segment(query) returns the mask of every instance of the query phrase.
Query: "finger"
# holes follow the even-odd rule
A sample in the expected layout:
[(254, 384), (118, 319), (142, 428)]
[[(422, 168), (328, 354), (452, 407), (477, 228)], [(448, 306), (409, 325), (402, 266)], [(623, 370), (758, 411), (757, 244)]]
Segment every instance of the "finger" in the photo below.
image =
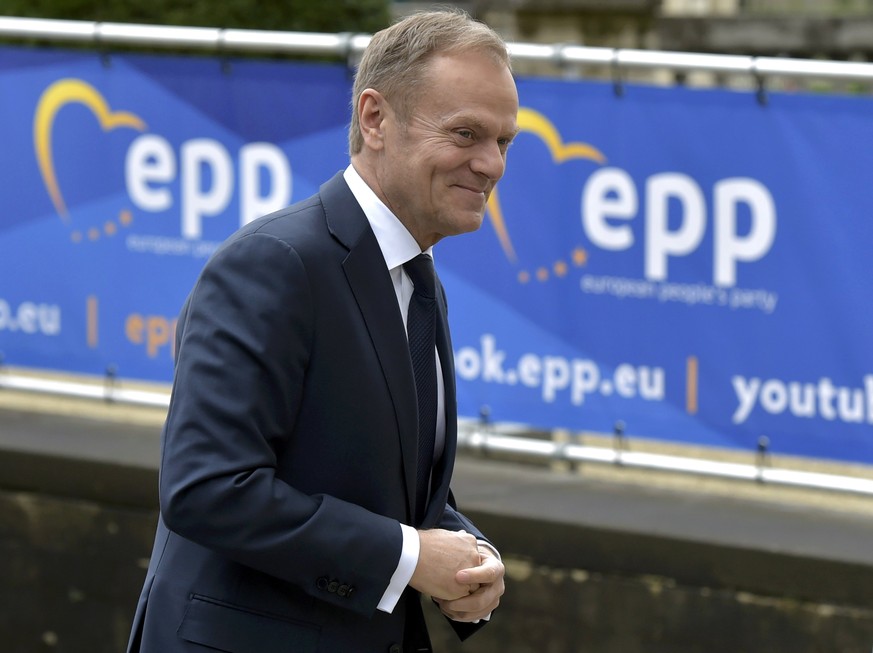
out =
[(454, 621), (467, 622), (474, 622), (489, 618), (493, 611), (497, 607), (496, 603), (493, 607), (484, 610), (468, 611), (463, 611), (440, 607), (442, 614)]
[(503, 590), (502, 586), (484, 586), (474, 593), (454, 600), (436, 601), (444, 613), (459, 616), (470, 616), (476, 618), (489, 614), (496, 608), (499, 603)]
[(459, 584), (477, 584), (482, 585), (495, 583), (504, 573), (504, 566), (500, 561), (493, 557), (489, 557), (482, 560), (481, 564), (475, 567), (463, 569), (458, 571), (455, 578)]
[(473, 585), (469, 587), (469, 592), (461, 596), (449, 597), (441, 597), (431, 596), (432, 601), (439, 605), (441, 609), (445, 608), (448, 610), (456, 610), (463, 611), (469, 609), (471, 606), (467, 604), (460, 604), (460, 607), (452, 607), (457, 606), (457, 602), (467, 598), (478, 592), (482, 591), (480, 587), (481, 586)]
[(450, 601), (444, 601), (439, 604), (442, 611), (446, 614), (450, 614), (454, 616), (467, 614), (481, 610), (483, 608), (477, 600), (472, 602), (467, 600), (470, 597), (463, 597), (463, 598)]
[(472, 620), (476, 617), (473, 612), (458, 609), (451, 607), (452, 603), (444, 603), (439, 605), (441, 613), (447, 617), (455, 621), (463, 621)]

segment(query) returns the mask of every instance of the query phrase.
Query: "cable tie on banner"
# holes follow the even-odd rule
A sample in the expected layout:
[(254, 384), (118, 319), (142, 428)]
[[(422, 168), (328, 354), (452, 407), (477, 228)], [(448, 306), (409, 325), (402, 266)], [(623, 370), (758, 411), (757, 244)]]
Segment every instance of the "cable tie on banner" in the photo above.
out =
[(99, 21), (94, 23), (94, 30), (93, 37), (96, 51), (103, 67), (108, 68), (112, 66), (111, 57), (106, 48), (102, 33), (102, 28), (103, 22)]
[(484, 404), (480, 407), (479, 414), (479, 420), (480, 428), (484, 429), (488, 428), (490, 423), (491, 410), (490, 405)]
[(114, 399), (113, 394), (114, 396), (115, 387), (117, 379), (117, 366), (114, 364), (109, 364), (106, 369), (104, 380), (104, 398), (107, 403), (112, 403)]
[(759, 105), (765, 108), (768, 104), (768, 97), (766, 85), (766, 77), (758, 70), (758, 57), (752, 58), (751, 71), (753, 77), (755, 81), (756, 89), (756, 98)]
[(489, 435), (491, 431), (491, 409), (489, 405), (484, 404), (480, 407), (479, 414), (479, 420), (478, 427), (475, 431), (479, 436), (474, 444), (476, 450), (484, 457), (488, 456)]
[(621, 71), (619, 58), (620, 56), (620, 50), (616, 47), (613, 51), (610, 63), (610, 67), (612, 78), (614, 95), (620, 98), (624, 96), (625, 89)]
[(613, 434), (615, 436), (613, 441), (614, 445), (615, 458), (614, 460), (615, 464), (621, 466), (623, 463), (622, 456), (623, 452), (627, 450), (627, 445), (625, 437), (625, 424), (621, 419), (615, 422)]
[(226, 75), (230, 73), (232, 69), (229, 52), (228, 52), (226, 40), (226, 28), (222, 27), (218, 29), (216, 44), (216, 48), (220, 63), (221, 72)]
[[(568, 439), (566, 440), (556, 442), (552, 455), (553, 460), (560, 462), (569, 461), (568, 450), (568, 446), (571, 444)], [(572, 463), (570, 468), (573, 469)], [(553, 431), (554, 436), (555, 431)]]
[(763, 435), (758, 438), (757, 444), (756, 461), (757, 474), (756, 475), (756, 481), (760, 483), (765, 483), (764, 472), (765, 467), (770, 467), (769, 447), (770, 442), (768, 437)]
[(348, 71), (353, 74), (359, 60), (359, 56), (355, 52), (353, 46), (353, 42), (357, 34), (352, 32), (342, 32), (337, 35), (340, 40), (339, 47), (339, 55), (345, 62)]
[(564, 43), (557, 43), (553, 45), (553, 50), (552, 61), (556, 68), (563, 73), (569, 67), (569, 61), (565, 54), (567, 47), (572, 44)]
[[(577, 445), (584, 448), (585, 444), (584, 439), (584, 434), (581, 432), (579, 432), (574, 435), (571, 432), (571, 438), (574, 442)], [(582, 462), (579, 460), (571, 460), (571, 468), (573, 472), (577, 473), (582, 471)]]

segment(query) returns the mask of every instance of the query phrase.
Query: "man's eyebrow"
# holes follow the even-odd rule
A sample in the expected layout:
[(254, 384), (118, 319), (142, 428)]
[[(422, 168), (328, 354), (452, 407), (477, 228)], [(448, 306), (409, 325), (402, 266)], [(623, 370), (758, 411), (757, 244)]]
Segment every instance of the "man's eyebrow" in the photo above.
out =
[(487, 131), (487, 127), (480, 119), (473, 115), (463, 114), (459, 114), (451, 118), (450, 123), (457, 125), (463, 125), (471, 127), (479, 131)]

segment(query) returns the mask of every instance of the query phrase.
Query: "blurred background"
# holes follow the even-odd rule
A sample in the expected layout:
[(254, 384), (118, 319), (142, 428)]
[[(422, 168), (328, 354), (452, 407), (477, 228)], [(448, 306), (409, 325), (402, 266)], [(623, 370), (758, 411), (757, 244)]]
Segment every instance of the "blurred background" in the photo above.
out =
[[(484, 0), (452, 3), (494, 27), (511, 44), (521, 103), (519, 134), (481, 232), (439, 245), (436, 264), (449, 296), (462, 422), (454, 492), (462, 508), (499, 546), (507, 568), (507, 595), (491, 626), (461, 646), (435, 612), (428, 614), (437, 651), (643, 653), (844, 653), (873, 650), (873, 311), (870, 260), (873, 141), (873, 0)], [(375, 0), (187, 0), (0, 0), (0, 432), (0, 650), (10, 653), (123, 651), (155, 534), (160, 431), (170, 394), (175, 316), (206, 258), (239, 224), (305, 196), (347, 162), (345, 138), (352, 71), (367, 35), (430, 3)], [(163, 30), (169, 26), (222, 30)]]

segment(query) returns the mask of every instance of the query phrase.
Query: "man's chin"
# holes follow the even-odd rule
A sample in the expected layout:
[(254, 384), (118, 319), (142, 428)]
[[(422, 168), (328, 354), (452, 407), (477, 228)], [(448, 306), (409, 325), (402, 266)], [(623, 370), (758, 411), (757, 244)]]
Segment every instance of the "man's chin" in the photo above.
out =
[(439, 239), (477, 231), (482, 225), (484, 218), (484, 214), (479, 212), (470, 212), (464, 215), (460, 215), (456, 214), (451, 220), (444, 223), (444, 227), (440, 235)]
[(484, 219), (484, 211), (477, 211), (472, 213), (458, 221), (458, 234), (474, 232), (478, 230), (482, 226)]

